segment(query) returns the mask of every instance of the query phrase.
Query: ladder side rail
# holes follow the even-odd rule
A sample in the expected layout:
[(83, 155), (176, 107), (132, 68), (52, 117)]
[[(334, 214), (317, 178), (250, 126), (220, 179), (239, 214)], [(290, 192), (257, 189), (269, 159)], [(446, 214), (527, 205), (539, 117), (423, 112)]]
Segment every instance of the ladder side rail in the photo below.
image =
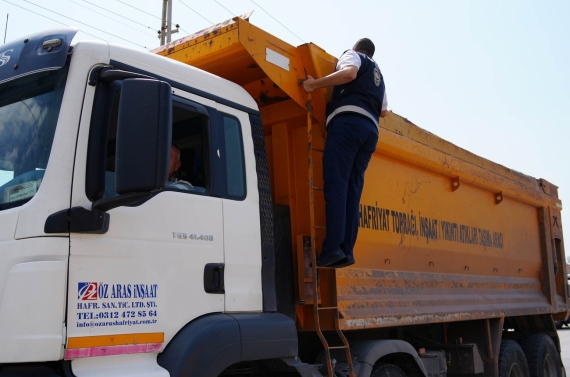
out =
[(307, 108), (307, 130), (308, 152), (308, 167), (309, 189), (309, 204), (310, 226), (312, 270), (313, 274), (313, 307), (315, 326), (316, 332), (323, 345), (325, 352), (328, 376), (330, 377), (334, 377), (334, 373), (332, 367), (332, 363), (330, 355), (330, 349), (328, 343), (321, 330), (319, 311), (319, 297), (318, 274), (316, 263), (316, 238), (314, 204), (314, 169), (313, 162), (312, 139), (312, 108), (311, 95), (308, 93)]

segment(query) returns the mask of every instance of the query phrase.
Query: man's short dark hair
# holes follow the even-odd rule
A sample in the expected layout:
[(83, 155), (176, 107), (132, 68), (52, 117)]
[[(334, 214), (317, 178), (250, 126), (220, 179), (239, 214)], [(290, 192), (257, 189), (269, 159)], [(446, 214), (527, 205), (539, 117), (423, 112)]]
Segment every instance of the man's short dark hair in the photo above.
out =
[(368, 57), (372, 58), (374, 54), (375, 50), (375, 47), (373, 43), (370, 39), (366, 38), (363, 38), (358, 40), (355, 44), (353, 48), (353, 50), (366, 54)]

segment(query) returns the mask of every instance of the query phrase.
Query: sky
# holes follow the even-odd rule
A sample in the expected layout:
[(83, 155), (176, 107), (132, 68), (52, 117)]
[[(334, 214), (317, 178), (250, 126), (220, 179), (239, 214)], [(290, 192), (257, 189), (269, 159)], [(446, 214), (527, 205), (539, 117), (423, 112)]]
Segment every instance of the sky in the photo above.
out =
[[(570, 0), (404, 0), (295, 0), (281, 1), (259, 0), (173, 0), (173, 22), (181, 25), (180, 33), (172, 36), (176, 39), (208, 27), (213, 24), (253, 10), (250, 22), (293, 45), (313, 42), (337, 57), (362, 37), (369, 37), (376, 45), (375, 57), (384, 75), (391, 110), (407, 118), (417, 125), (473, 153), (536, 178), (543, 178), (558, 186), (560, 199), (570, 206), (570, 121), (566, 113), (570, 110)], [(33, 33), (66, 25), (80, 27), (76, 39), (99, 39), (140, 49), (152, 49), (159, 45), (158, 32), (163, 0), (0, 0), (0, 26), (4, 26), (9, 13), (6, 42)], [(565, 234), (570, 234), (570, 220), (563, 221)]]

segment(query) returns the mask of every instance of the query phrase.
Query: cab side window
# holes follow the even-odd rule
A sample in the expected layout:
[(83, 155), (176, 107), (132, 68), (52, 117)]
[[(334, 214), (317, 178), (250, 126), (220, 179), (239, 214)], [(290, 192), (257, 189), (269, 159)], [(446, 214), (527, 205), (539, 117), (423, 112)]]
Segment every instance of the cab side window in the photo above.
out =
[(180, 156), (180, 167), (174, 174), (173, 180), (179, 180), (191, 184), (189, 191), (205, 193), (209, 187), (209, 181), (211, 177), (209, 169), (209, 144), (208, 126), (209, 120), (207, 111), (204, 107), (188, 102), (175, 101), (173, 105), (173, 116), (172, 143), (179, 150)]
[[(212, 171), (210, 161), (210, 138), (209, 131), (210, 123), (208, 110), (204, 106), (175, 96), (173, 100), (172, 133), (172, 144), (179, 152), (179, 167), (165, 189), (169, 191), (178, 191), (202, 195), (211, 195), (212, 181)], [(120, 81), (115, 83), (98, 85), (91, 122), (87, 160), (86, 191), (87, 197), (93, 201), (118, 195), (115, 189), (115, 166), (117, 125), (120, 91)]]
[(246, 194), (246, 182), (245, 167), (243, 151), (243, 143), (241, 131), (241, 126), (238, 119), (227, 114), (221, 114), (224, 139), (225, 161), (226, 197), (232, 199), (236, 199), (240, 200), (245, 198)]
[[(247, 197), (245, 160), (243, 146), (242, 126), (236, 117), (178, 96), (173, 96), (172, 111), (172, 150), (179, 154), (177, 167), (164, 190), (181, 192), (196, 195), (204, 195), (242, 201)], [(110, 83), (98, 83), (96, 91), (90, 126), (86, 173), (86, 195), (92, 201), (117, 196), (115, 189), (115, 170), (117, 127), (121, 86), (121, 80)]]

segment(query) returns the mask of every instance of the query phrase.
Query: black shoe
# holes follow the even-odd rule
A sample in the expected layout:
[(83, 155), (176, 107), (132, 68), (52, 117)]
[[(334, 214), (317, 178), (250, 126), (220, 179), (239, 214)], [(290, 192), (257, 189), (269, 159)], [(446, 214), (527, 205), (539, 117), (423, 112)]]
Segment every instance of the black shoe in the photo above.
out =
[(344, 255), (343, 251), (339, 248), (333, 251), (323, 251), (319, 256), (316, 261), (317, 267), (326, 267), (345, 258), (345, 253)]
[(349, 266), (355, 263), (355, 260), (353, 256), (352, 255), (348, 255), (342, 259), (332, 264), (328, 265), (328, 267), (333, 268), (340, 268)]

